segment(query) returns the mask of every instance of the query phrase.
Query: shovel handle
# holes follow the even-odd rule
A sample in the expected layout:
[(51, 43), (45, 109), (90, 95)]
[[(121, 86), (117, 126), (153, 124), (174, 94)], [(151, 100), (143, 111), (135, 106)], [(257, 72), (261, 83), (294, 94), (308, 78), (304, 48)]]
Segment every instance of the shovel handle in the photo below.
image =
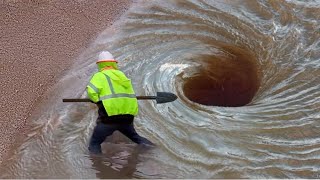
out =
[[(137, 96), (135, 97), (139, 100), (156, 100), (157, 102), (157, 104), (171, 102), (176, 100), (177, 98), (177, 96), (175, 94), (167, 92), (157, 92), (157, 96)], [(90, 99), (86, 98), (66, 98), (68, 99), (63, 99), (63, 102), (93, 102)]]

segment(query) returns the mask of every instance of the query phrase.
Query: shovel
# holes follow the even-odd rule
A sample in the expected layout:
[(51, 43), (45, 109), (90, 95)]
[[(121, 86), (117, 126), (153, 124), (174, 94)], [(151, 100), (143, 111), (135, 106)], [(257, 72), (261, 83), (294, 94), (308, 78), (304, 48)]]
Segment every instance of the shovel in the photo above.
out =
[[(177, 98), (178, 97), (174, 94), (169, 92), (157, 92), (157, 95), (155, 96), (137, 96), (135, 97), (139, 100), (156, 100), (157, 104), (172, 102), (176, 100)], [(87, 98), (77, 99), (72, 99), (66, 98), (68, 99), (63, 99), (63, 102), (91, 102), (91, 100)]]

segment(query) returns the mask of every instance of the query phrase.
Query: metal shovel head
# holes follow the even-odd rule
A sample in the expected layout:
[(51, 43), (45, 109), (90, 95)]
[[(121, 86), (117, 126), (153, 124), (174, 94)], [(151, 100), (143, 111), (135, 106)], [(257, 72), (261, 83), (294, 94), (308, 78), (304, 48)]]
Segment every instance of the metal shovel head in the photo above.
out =
[(165, 103), (174, 101), (178, 98), (177, 97), (175, 94), (167, 92), (157, 92), (156, 100), (157, 104)]

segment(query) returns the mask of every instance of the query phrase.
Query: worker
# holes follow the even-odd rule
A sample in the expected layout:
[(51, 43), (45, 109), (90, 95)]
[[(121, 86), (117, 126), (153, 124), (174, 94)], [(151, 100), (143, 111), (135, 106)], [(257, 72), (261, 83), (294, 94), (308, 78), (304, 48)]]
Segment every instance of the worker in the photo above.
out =
[(98, 154), (102, 153), (101, 149), (101, 145), (108, 136), (112, 135), (114, 131), (118, 130), (134, 142), (138, 144), (153, 145), (153, 143), (147, 139), (139, 135), (134, 128), (134, 118), (138, 113), (138, 102), (130, 79), (128, 79), (124, 73), (118, 69), (117, 62), (109, 51), (104, 51), (99, 54), (98, 61), (96, 62), (99, 71), (93, 75), (87, 86), (87, 93), (90, 100), (98, 106), (98, 114), (97, 123), (95, 127), (89, 143), (89, 150), (91, 153)]

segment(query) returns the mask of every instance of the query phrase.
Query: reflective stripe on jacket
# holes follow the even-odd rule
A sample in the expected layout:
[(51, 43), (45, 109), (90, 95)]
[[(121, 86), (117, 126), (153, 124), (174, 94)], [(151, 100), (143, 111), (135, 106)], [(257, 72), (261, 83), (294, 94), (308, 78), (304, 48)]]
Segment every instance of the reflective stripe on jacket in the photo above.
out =
[(110, 70), (105, 70), (94, 74), (87, 86), (88, 97), (94, 102), (102, 101), (102, 103), (108, 115), (109, 116), (125, 114), (138, 115), (138, 104), (134, 90), (130, 79), (127, 78), (124, 73), (118, 70), (112, 69), (108, 69)]

